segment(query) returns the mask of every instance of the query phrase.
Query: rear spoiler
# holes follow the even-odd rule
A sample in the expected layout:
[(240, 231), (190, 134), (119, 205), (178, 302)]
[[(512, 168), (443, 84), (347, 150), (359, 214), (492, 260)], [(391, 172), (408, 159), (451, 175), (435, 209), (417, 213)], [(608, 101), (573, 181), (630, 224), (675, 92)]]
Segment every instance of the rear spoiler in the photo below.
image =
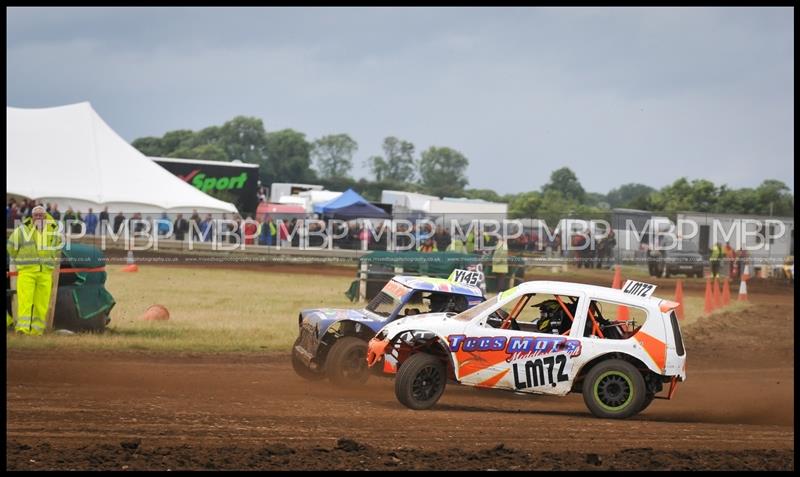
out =
[(680, 306), (680, 303), (673, 301), (665, 300), (661, 300), (660, 305), (660, 310), (662, 313), (666, 313)]

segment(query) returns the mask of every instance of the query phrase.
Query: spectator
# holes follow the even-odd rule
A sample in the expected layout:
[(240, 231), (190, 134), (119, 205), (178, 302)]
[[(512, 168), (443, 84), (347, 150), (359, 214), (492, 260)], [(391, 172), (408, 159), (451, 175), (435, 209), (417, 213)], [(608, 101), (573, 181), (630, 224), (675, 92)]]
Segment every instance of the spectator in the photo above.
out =
[(243, 229), (244, 241), (245, 245), (254, 245), (257, 234), (257, 230), (258, 226), (256, 222), (252, 218), (249, 214), (246, 219), (243, 223)]
[(733, 271), (735, 259), (736, 254), (734, 250), (731, 246), (729, 242), (726, 242), (723, 253), (724, 253), (724, 257), (726, 264), (724, 268), (726, 275), (730, 277), (733, 276)]
[(80, 216), (69, 206), (63, 218), (65, 227), (65, 230), (69, 230), (73, 234), (79, 234), (81, 229), (80, 224)]
[(86, 230), (87, 235), (95, 235), (98, 221), (97, 215), (94, 214), (92, 208), (89, 208), (87, 214), (85, 218)]
[(450, 234), (440, 225), (439, 225), (434, 235), (434, 239), (438, 250), (447, 250), (452, 240)]
[(492, 273), (496, 276), (497, 292), (501, 291), (505, 289), (505, 278), (509, 271), (508, 264), (508, 248), (505, 240), (501, 238), (498, 241), (494, 250), (492, 258)]
[(188, 230), (189, 224), (187, 220), (183, 218), (182, 214), (177, 214), (176, 220), (173, 225), (174, 229), (174, 235), (176, 240), (183, 241)]
[(716, 279), (719, 275), (720, 266), (720, 262), (724, 254), (722, 245), (720, 242), (716, 242), (712, 248), (710, 256), (711, 277)]
[(105, 235), (108, 226), (109, 218), (108, 208), (106, 205), (103, 210), (99, 215), (100, 234)]
[(197, 240), (201, 240), (199, 234), (201, 229), (199, 228), (201, 221), (200, 217), (197, 211), (197, 209), (193, 209), (193, 213), (190, 218), (189, 221), (191, 229), (191, 237), (192, 241)]
[(19, 209), (17, 205), (16, 200), (12, 199), (11, 200), (7, 208), (7, 229), (12, 229), (16, 228), (16, 221), (20, 218)]
[(419, 252), (426, 253), (430, 253), (438, 251), (436, 243), (433, 237), (424, 238), (418, 250)]
[(207, 214), (207, 218), (200, 223), (200, 236), (202, 241), (212, 241), (214, 230), (213, 231), (212, 219), (213, 221), (211, 214)]
[(158, 221), (158, 225), (157, 227), (159, 237), (167, 237), (170, 232), (170, 221), (167, 215), (166, 211), (163, 211), (161, 217)]
[(121, 210), (115, 217), (113, 224), (113, 227), (115, 235), (119, 235), (121, 232), (126, 219)]
[(744, 274), (745, 267), (748, 263), (749, 257), (748, 251), (743, 248), (741, 246), (736, 254), (737, 272), (737, 278), (741, 278)]
[[(59, 210), (58, 212), (58, 204), (53, 202), (52, 206), (52, 210), (50, 214), (54, 220), (59, 221), (61, 218), (61, 214)], [(28, 215), (27, 211), (25, 215)]]

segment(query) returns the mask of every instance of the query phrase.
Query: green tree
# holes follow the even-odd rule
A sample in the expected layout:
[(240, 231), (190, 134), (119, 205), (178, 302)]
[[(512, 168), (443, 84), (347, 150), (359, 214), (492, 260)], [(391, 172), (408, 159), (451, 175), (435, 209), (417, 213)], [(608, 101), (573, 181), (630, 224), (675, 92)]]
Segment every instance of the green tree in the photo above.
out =
[(144, 155), (152, 157), (165, 157), (170, 151), (165, 151), (161, 138), (153, 137), (144, 137), (136, 139), (132, 142), (132, 146), (138, 150)]
[(337, 134), (335, 135), (327, 135), (315, 141), (311, 153), (322, 178), (329, 178), (346, 177), (349, 173), (352, 167), (352, 158), (358, 148), (358, 143), (346, 134)]
[(402, 183), (412, 181), (414, 177), (415, 163), (413, 155), (415, 149), (413, 144), (409, 142), (400, 140), (395, 137), (391, 136), (384, 139), (383, 148), (384, 152), (384, 156), (372, 156), (367, 161), (368, 165), (374, 174), (377, 181), (389, 180)]
[(435, 195), (454, 195), (462, 192), (464, 187), (468, 182), (465, 173), (469, 163), (468, 159), (458, 151), (447, 147), (431, 147), (421, 154), (419, 165), (420, 184)]
[(464, 196), (470, 199), (480, 199), (485, 200), (491, 202), (508, 202), (505, 198), (500, 196), (498, 193), (493, 190), (489, 189), (466, 189), (462, 192)]
[(377, 182), (381, 182), (386, 179), (386, 178), (389, 173), (389, 165), (382, 156), (376, 155), (367, 159), (366, 163), (372, 172)]
[(223, 148), (216, 144), (203, 144), (193, 147), (181, 147), (174, 151), (169, 153), (167, 157), (208, 160), (215, 161), (228, 161), (228, 158)]
[(310, 155), (312, 146), (305, 138), (304, 134), (291, 129), (286, 129), (279, 131), (267, 133), (265, 139), (266, 164), (261, 168), (262, 181), (266, 183), (279, 182), (300, 182), (316, 180), (316, 175), (310, 167), (311, 160)]
[(543, 198), (541, 193), (536, 191), (531, 191), (514, 195), (508, 202), (508, 213), (511, 218), (536, 218), (539, 211), (543, 204)]
[(267, 166), (266, 133), (262, 120), (254, 117), (238, 116), (223, 124), (217, 132), (219, 142), (230, 160), (240, 160), (247, 163), (258, 163), (263, 167)]
[(192, 146), (191, 142), (194, 135), (193, 131), (183, 129), (185, 130), (176, 130), (165, 133), (161, 141), (163, 147), (163, 151), (168, 154), (184, 146)]
[(656, 189), (643, 184), (635, 183), (628, 183), (615, 188), (608, 192), (606, 199), (610, 207), (615, 208), (619, 207), (624, 208), (641, 208), (639, 205), (646, 204), (650, 196)]
[(757, 199), (757, 213), (764, 214), (771, 214), (774, 216), (794, 216), (794, 206), (793, 195), (786, 184), (777, 180), (765, 180), (755, 190), (755, 195)]
[(552, 172), (550, 178), (550, 182), (546, 184), (542, 187), (542, 192), (546, 195), (550, 192), (554, 192), (559, 194), (566, 199), (575, 201), (579, 203), (583, 203), (585, 199), (586, 194), (584, 189), (581, 185), (573, 171), (567, 167), (563, 167)]

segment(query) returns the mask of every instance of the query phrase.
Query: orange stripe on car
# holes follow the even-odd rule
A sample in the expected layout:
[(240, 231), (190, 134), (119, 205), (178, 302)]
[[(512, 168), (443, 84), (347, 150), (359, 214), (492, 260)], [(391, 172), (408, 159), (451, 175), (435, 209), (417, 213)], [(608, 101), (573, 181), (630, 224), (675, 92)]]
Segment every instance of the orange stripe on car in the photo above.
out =
[(458, 364), (459, 376), (463, 377), (481, 371), (505, 360), (509, 356), (504, 350), (490, 351), (481, 351), (467, 352), (460, 350), (456, 353), (456, 357)]
[(478, 387), (482, 387), (491, 388), (495, 386), (509, 371), (509, 369), (505, 369), (497, 374), (481, 382), (476, 385)]
[(660, 370), (664, 371), (666, 363), (666, 343), (663, 342), (643, 332), (639, 331), (634, 337), (642, 346), (643, 348), (656, 364)]

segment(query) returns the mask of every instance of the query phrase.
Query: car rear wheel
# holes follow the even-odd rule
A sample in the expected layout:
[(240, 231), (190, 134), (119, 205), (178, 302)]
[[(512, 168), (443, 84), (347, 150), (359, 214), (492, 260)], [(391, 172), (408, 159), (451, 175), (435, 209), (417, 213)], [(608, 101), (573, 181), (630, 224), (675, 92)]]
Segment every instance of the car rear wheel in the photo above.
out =
[(294, 347), (298, 345), (300, 341), (299, 336), (294, 343), (292, 350), (292, 365), (294, 370), (297, 375), (305, 379), (312, 381), (317, 381), (322, 379), (326, 376), (321, 373), (313, 371), (306, 366), (302, 360), (298, 357), (296, 351), (295, 353)]
[(439, 357), (423, 353), (417, 353), (408, 358), (400, 367), (395, 382), (395, 393), (398, 401), (410, 409), (419, 410), (429, 409), (437, 402), (443, 393), (446, 385), (446, 368)]
[(328, 355), (325, 366), (325, 370), (326, 374), (332, 383), (341, 386), (363, 385), (369, 377), (369, 369), (366, 362), (367, 344), (364, 340), (351, 336), (339, 339), (333, 345)]
[(583, 396), (588, 409), (597, 417), (615, 419), (622, 419), (630, 417), (642, 410), (647, 396), (645, 382), (643, 376), (633, 365), (626, 361), (618, 359), (611, 359), (602, 362), (593, 367), (587, 375), (583, 385)]

